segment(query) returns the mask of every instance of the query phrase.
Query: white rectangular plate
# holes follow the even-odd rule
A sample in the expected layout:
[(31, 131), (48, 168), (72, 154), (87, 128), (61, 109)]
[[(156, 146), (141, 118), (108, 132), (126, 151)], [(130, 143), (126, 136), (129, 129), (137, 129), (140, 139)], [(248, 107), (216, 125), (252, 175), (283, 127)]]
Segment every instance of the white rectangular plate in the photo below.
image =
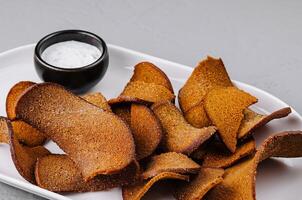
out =
[[(160, 67), (169, 77), (172, 82), (176, 94), (192, 71), (192, 68), (127, 49), (112, 45), (108, 45), (110, 58), (110, 64), (107, 72), (104, 78), (92, 91), (102, 92), (108, 99), (118, 96), (131, 76), (133, 66), (142, 61), (149, 61)], [(266, 161), (259, 167), (257, 179), (257, 199), (266, 200), (268, 199), (281, 200), (285, 199), (290, 200), (299, 199), (302, 195), (301, 187), (302, 183), (302, 159), (276, 159)], [(21, 80), (40, 81), (34, 69), (33, 60), (34, 45), (28, 45), (0, 54), (0, 115), (5, 116), (5, 98), (10, 88), (16, 83)], [(42, 189), (27, 182), (18, 174), (11, 159), (8, 145), (0, 144), (0, 181), (46, 198), (56, 200), (78, 200), (95, 199), (104, 200), (108, 199), (113, 200), (117, 200), (122, 199), (121, 192), (118, 188), (103, 192), (76, 193), (58, 194)], [(294, 111), (288, 118), (271, 122), (268, 126), (258, 129), (255, 135), (258, 144), (262, 142), (265, 138), (273, 133), (288, 130), (302, 130), (302, 120), (300, 115)], [(288, 105), (277, 98), (257, 88), (235, 81), (237, 86), (258, 97), (259, 101), (253, 108), (261, 113), (268, 113)], [(158, 187), (153, 191), (146, 195), (146, 199), (173, 199), (167, 190)], [(46, 145), (52, 153), (62, 152), (54, 143), (50, 142)]]

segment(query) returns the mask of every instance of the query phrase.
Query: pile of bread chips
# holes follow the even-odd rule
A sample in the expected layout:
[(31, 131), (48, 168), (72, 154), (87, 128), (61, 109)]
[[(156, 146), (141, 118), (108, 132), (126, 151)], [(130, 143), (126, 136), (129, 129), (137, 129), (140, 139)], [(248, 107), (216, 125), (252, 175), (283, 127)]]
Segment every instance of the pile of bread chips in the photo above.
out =
[[(257, 148), (253, 136), (254, 130), (274, 119), (286, 117), (291, 112), (291, 108), (284, 108), (268, 115), (259, 114), (248, 107), (257, 102), (257, 98), (233, 85), (221, 60), (209, 57), (200, 62), (179, 92), (178, 98), (181, 110), (175, 104), (175, 95), (171, 82), (163, 71), (149, 62), (143, 62), (136, 65), (132, 77), (118, 97), (107, 101), (101, 93), (96, 93), (77, 96), (59, 85), (52, 83), (36, 83), (25, 81), (17, 83), (9, 92), (6, 103), (7, 117), (0, 117), (0, 141), (10, 145), (12, 159), (20, 175), (33, 184), (54, 192), (79, 192), (107, 190), (114, 187), (122, 187), (123, 200), (139, 200), (157, 181), (166, 180), (174, 184), (174, 198), (181, 200), (195, 200), (199, 199), (216, 200), (255, 200), (255, 182), (257, 166), (261, 161), (270, 157), (302, 157), (302, 131), (289, 131), (273, 135)], [(47, 140), (52, 140), (64, 151), (64, 155), (53, 154), (43, 146)]]

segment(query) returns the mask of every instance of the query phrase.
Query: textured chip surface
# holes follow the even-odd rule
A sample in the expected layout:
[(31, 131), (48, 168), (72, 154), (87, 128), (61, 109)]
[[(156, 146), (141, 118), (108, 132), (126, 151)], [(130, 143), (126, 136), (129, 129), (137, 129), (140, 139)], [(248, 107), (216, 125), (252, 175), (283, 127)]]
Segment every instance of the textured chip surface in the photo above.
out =
[(9, 142), (9, 132), (10, 132), (9, 128), (7, 124), (8, 123), (6, 118), (5, 117), (1, 117), (0, 115), (0, 143), (4, 143), (8, 144)]
[(161, 180), (168, 179), (175, 179), (177, 180), (188, 181), (190, 177), (176, 173), (170, 172), (164, 172), (162, 173), (161, 173), (149, 180), (147, 180), (131, 186), (127, 186), (122, 188), (123, 200), (140, 200), (151, 187), (157, 182)]
[(139, 167), (137, 162), (132, 163), (120, 172), (118, 174), (108, 175), (99, 175), (90, 180), (86, 182), (84, 181), (82, 176), (75, 164), (68, 156), (64, 155), (59, 155), (53, 154), (38, 159), (35, 169), (35, 176), (37, 181), (37, 185), (45, 189), (55, 192), (76, 192), (99, 191), (106, 190), (114, 187), (118, 187), (122, 186), (127, 185), (136, 181), (138, 177)]
[(66, 90), (63, 87), (53, 83), (42, 83), (34, 86), (27, 90), (18, 101), (16, 109), (17, 116), (47, 134), (47, 136), (57, 143), (60, 148), (64, 150), (76, 164), (86, 181), (99, 174), (111, 174), (116, 173), (130, 164), (134, 160), (135, 154), (135, 148), (133, 139), (129, 128), (120, 118), (109, 112), (104, 111)]
[(91, 103), (101, 108), (106, 111), (111, 112), (111, 110), (110, 106), (107, 101), (106, 99), (101, 93), (97, 92), (95, 93), (91, 93), (83, 95), (82, 98), (89, 102), (90, 103)]
[(201, 169), (198, 175), (192, 180), (188, 183), (179, 183), (176, 188), (175, 193), (174, 195), (177, 200), (201, 200), (208, 191), (223, 181), (223, 177), (224, 171), (223, 169), (213, 168), (201, 168)]
[(184, 118), (180, 111), (170, 102), (162, 102), (153, 105), (152, 109), (160, 121), (163, 127), (165, 134), (163, 140), (163, 148), (167, 151), (171, 151), (186, 154), (190, 154), (202, 144), (206, 141), (215, 133), (216, 129), (215, 127), (208, 127), (200, 129), (194, 127), (189, 124)]
[(161, 140), (163, 134), (161, 125), (159, 121), (156, 117), (151, 109), (143, 105), (136, 104), (132, 104), (131, 107), (131, 129), (135, 143), (136, 147), (136, 156), (137, 160), (140, 160), (152, 154), (155, 150), (159, 144)]
[(253, 103), (258, 102), (256, 98), (245, 92), (234, 87), (227, 87), (225, 88), (214, 89), (207, 94), (205, 101), (205, 108), (207, 113), (213, 124), (217, 127), (220, 134), (222, 140), (227, 147), (231, 152), (235, 152), (237, 143), (237, 137), (239, 128), (242, 120), (244, 116), (242, 111)]
[(172, 172), (182, 174), (193, 174), (197, 173), (200, 169), (200, 165), (195, 162), (184, 154), (172, 152), (167, 152), (169, 153), (164, 153), (152, 157), (145, 170), (142, 174), (143, 179), (148, 179), (153, 177), (163, 172)]
[(171, 83), (169, 79), (165, 73), (159, 68), (153, 64), (149, 62), (142, 62), (135, 65), (134, 70), (133, 76), (132, 76), (130, 81), (132, 82), (137, 81), (142, 81), (148, 83), (152, 83), (166, 87), (168, 89), (173, 93), (173, 88)]

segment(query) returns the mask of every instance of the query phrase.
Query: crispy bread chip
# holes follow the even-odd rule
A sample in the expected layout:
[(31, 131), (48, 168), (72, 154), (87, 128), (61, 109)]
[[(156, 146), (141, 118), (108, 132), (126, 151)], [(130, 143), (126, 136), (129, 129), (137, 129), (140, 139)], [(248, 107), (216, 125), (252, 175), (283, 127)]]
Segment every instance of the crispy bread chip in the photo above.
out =
[(131, 104), (125, 103), (121, 104), (117, 104), (113, 106), (112, 107), (113, 113), (114, 113), (118, 116), (123, 120), (130, 126), (131, 122)]
[(136, 152), (137, 160), (140, 160), (152, 154), (160, 143), (163, 134), (162, 132), (162, 128), (160, 123), (156, 116), (154, 114), (152, 110), (145, 106), (144, 105), (132, 104), (131, 107), (131, 128), (136, 147)]
[(59, 145), (59, 147), (65, 151), (76, 164), (79, 169), (82, 173), (85, 181), (91, 179), (95, 176), (101, 174), (111, 174), (116, 173), (130, 164), (135, 159), (135, 148), (133, 139), (129, 128), (120, 118), (109, 112), (104, 111), (66, 90), (62, 86), (52, 83), (42, 83), (32, 87), (18, 99), (16, 109), (17, 117), (36, 127)]
[(8, 118), (8, 119), (13, 120), (17, 117), (16, 116), (15, 109), (18, 98), (20, 97), (23, 92), (32, 86), (36, 84), (36, 83), (28, 81), (21, 81), (13, 86), (10, 90), (7, 96), (6, 101), (6, 110)]
[(275, 119), (279, 119), (287, 116), (291, 113), (291, 109), (288, 107), (287, 107), (276, 111), (268, 115), (262, 115), (255, 112), (249, 109), (245, 109), (244, 112), (244, 118), (241, 123), (241, 125), (238, 132), (238, 137), (239, 139), (247, 137), (252, 131), (266, 124)]
[(155, 103), (155, 102), (166, 101), (174, 101), (175, 97), (175, 95), (169, 90), (166, 87), (152, 83), (148, 83), (141, 81), (137, 81), (133, 82), (129, 82), (122, 93), (121, 96), (126, 96), (140, 99), (144, 101)]
[(182, 174), (193, 174), (198, 173), (200, 169), (200, 165), (195, 162), (185, 155), (180, 153), (170, 152), (166, 153), (163, 153), (159, 155), (153, 156), (151, 160), (148, 164), (146, 169), (142, 174), (143, 179), (148, 179), (153, 177), (163, 172), (172, 172)]
[(194, 106), (200, 104), (205, 97), (208, 92), (214, 88), (219, 87), (225, 87), (232, 86), (232, 83), (228, 75), (224, 65), (221, 59), (216, 59), (209, 56), (204, 60), (202, 60), (194, 70), (189, 78), (179, 92), (179, 96), (178, 97), (181, 109), (184, 113)]
[(247, 160), (227, 169), (224, 178), (223, 182), (211, 190), (206, 196), (205, 200), (255, 200), (256, 198), (255, 186), (256, 176), (256, 170), (259, 163), (264, 160), (270, 157), (302, 157), (302, 131), (289, 131), (272, 136), (265, 140), (265, 141), (260, 147), (254, 157)]
[(212, 124), (209, 118), (208, 117), (204, 107), (203, 102), (201, 104), (194, 106), (184, 113), (184, 116), (187, 121), (193, 126), (197, 128), (201, 128), (209, 126)]
[(127, 186), (122, 188), (123, 200), (140, 200), (147, 192), (152, 186), (152, 185), (161, 180), (168, 179), (174, 179), (178, 180), (189, 181), (189, 177), (187, 176), (176, 173), (170, 172), (164, 172), (162, 173), (161, 173), (151, 179), (150, 180), (141, 182), (137, 184), (131, 186)]
[(237, 140), (237, 134), (242, 120), (244, 116), (242, 111), (253, 103), (258, 102), (256, 98), (245, 92), (234, 87), (227, 87), (225, 88), (214, 89), (209, 92), (205, 100), (205, 108), (207, 113), (209, 117), (213, 123), (218, 129), (222, 140), (231, 152), (235, 152), (236, 148)]
[(198, 148), (202, 144), (206, 141), (215, 133), (216, 129), (215, 127), (210, 127), (199, 129), (192, 126), (186, 121), (180, 111), (172, 103), (167, 101), (168, 102), (163, 102), (152, 105), (152, 109), (161, 122), (165, 133), (163, 140), (163, 148), (167, 151), (171, 151), (186, 154), (188, 155)]
[(132, 76), (130, 81), (132, 82), (137, 81), (142, 81), (148, 83), (152, 83), (166, 87), (168, 89), (173, 93), (173, 88), (171, 83), (169, 79), (165, 73), (163, 71), (153, 64), (149, 62), (140, 62), (142, 63), (138, 63), (134, 68), (134, 71), (133, 76)]
[(177, 200), (201, 200), (208, 191), (223, 181), (223, 177), (224, 171), (223, 169), (213, 168), (201, 168), (200, 172), (199, 173), (193, 180), (188, 183), (180, 183), (178, 184), (174, 195)]
[(101, 93), (97, 92), (96, 93), (92, 93), (83, 95), (82, 98), (89, 102), (90, 103), (91, 103), (101, 108), (106, 111), (111, 112), (111, 109), (106, 99)]
[(108, 104), (112, 106), (112, 107), (117, 105), (124, 104), (128, 104), (126, 103), (130, 104), (133, 103), (142, 104), (148, 106), (152, 104), (152, 102), (144, 101), (144, 100), (132, 97), (120, 95), (116, 98), (110, 99), (108, 102)]
[(37, 185), (45, 189), (55, 192), (77, 192), (98, 191), (110, 189), (110, 188), (128, 185), (134, 182), (138, 179), (139, 166), (136, 161), (133, 162), (123, 170), (117, 174), (109, 175), (99, 175), (95, 177), (87, 182), (84, 182), (83, 178), (81, 174), (75, 164), (68, 156), (64, 155), (57, 155), (53, 154), (38, 159), (35, 169), (35, 174)]
[(18, 138), (19, 142), (27, 146), (32, 147), (42, 145), (45, 143), (46, 139), (46, 138), (43, 133), (38, 130), (27, 123), (21, 120), (15, 120), (11, 122), (11, 123), (15, 136)]
[(30, 148), (31, 147), (26, 147), (21, 145), (18, 140), (15, 136), (10, 121), (5, 118), (1, 117), (0, 119), (0, 123), (3, 128), (1, 129), (6, 131), (6, 133), (3, 133), (9, 136), (9, 140), (10, 148), (12, 159), (18, 172), (23, 178), (32, 183), (35, 184), (35, 180), (34, 171), (35, 164), (38, 158), (50, 154), (50, 153), (47, 149), (42, 146), (38, 146)]
[(256, 140), (252, 139), (251, 140), (239, 146), (234, 153), (233, 153), (222, 151), (218, 148), (210, 148), (206, 154), (205, 153), (204, 159), (202, 165), (202, 167), (216, 168), (224, 168), (228, 167), (232, 165), (240, 159), (252, 154), (256, 151), (256, 146), (255, 141)]

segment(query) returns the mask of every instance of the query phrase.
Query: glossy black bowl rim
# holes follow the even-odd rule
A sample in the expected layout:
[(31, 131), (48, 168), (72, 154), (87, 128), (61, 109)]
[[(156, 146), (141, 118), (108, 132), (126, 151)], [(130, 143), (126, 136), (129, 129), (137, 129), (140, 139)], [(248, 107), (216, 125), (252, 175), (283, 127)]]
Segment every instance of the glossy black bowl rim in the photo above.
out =
[[(87, 69), (92, 68), (101, 63), (104, 58), (106, 58), (107, 54), (107, 46), (105, 42), (102, 38), (95, 34), (91, 32), (82, 30), (74, 29), (71, 29), (67, 30), (63, 30), (51, 33), (43, 37), (36, 45), (34, 50), (36, 59), (46, 67), (56, 71), (73, 72), (84, 71)], [(96, 39), (101, 43), (102, 49), (102, 54), (97, 60), (92, 63), (91, 64), (80, 67), (72, 68), (63, 68), (52, 65), (43, 60), (39, 52), (40, 49), (42, 44), (46, 41), (50, 39), (64, 34), (68, 34), (69, 33), (84, 35), (92, 37)]]

